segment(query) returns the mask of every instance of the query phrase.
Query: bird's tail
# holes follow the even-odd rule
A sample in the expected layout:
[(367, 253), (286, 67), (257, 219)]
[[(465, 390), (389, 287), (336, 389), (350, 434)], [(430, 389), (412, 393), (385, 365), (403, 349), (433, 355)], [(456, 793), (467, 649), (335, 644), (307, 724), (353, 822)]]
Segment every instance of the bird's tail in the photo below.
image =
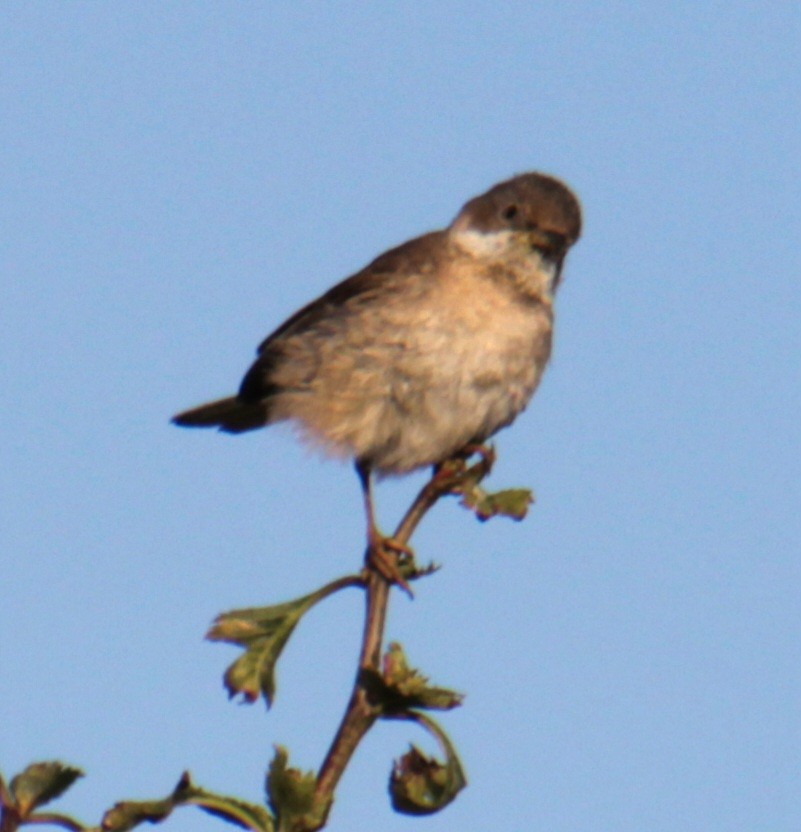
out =
[(263, 427), (268, 421), (267, 407), (265, 403), (247, 403), (236, 397), (229, 397), (208, 403), (175, 415), (171, 421), (176, 425), (188, 427), (216, 427), (223, 432), (238, 433)]

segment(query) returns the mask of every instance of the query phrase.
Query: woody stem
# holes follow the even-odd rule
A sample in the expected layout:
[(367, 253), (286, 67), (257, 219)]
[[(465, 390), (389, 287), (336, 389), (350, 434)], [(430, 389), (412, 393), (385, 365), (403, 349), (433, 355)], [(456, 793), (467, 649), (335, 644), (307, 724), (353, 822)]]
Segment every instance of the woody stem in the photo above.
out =
[[(358, 744), (381, 714), (380, 708), (371, 702), (366, 688), (363, 683), (365, 672), (380, 673), (381, 654), (391, 585), (390, 581), (376, 570), (367, 566), (365, 622), (359, 661), (359, 668), (349, 702), (336, 734), (318, 773), (315, 797), (321, 802), (330, 802), (337, 785)], [(425, 515), (441, 497), (451, 492), (464, 470), (464, 465), (457, 472), (443, 475), (443, 468), (438, 468), (430, 480), (424, 485), (400, 522), (392, 538), (399, 543), (405, 545)]]

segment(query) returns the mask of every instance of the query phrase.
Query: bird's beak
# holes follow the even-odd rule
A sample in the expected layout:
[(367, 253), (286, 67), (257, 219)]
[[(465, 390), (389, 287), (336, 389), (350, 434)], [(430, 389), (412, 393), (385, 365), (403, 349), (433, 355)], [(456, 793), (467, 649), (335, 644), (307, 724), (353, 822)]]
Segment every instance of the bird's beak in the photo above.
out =
[(559, 260), (563, 257), (567, 247), (567, 241), (565, 235), (559, 232), (537, 228), (533, 228), (528, 233), (528, 243), (532, 249), (540, 252), (549, 259), (554, 260)]

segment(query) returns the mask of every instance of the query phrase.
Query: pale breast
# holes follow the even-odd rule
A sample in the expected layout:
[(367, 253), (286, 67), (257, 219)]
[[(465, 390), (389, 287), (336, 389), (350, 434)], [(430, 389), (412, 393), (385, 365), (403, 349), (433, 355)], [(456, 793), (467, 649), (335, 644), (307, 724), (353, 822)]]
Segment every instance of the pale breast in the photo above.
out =
[[(397, 448), (376, 461), (380, 467), (407, 469), (439, 460), (471, 442), (482, 441), (513, 420), (526, 405), (534, 392), (550, 355), (552, 326), (550, 307), (522, 300), (498, 284), (478, 278), (473, 270), (465, 270), (440, 283), (432, 298), (434, 310), (426, 326), (415, 329), (407, 349), (395, 364), (391, 378), (393, 405), (398, 414), (402, 439)], [(393, 421), (391, 410), (386, 417)]]

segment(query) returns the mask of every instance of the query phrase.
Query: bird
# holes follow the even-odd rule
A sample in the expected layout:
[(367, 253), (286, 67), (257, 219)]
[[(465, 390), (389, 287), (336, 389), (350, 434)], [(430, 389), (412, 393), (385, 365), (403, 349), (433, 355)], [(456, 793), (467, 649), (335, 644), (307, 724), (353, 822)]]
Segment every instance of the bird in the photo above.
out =
[(373, 476), (402, 475), (427, 466), (437, 466), (467, 449), (480, 447), (497, 432), (512, 423), (533, 396), (551, 356), (554, 318), (553, 303), (567, 252), (581, 235), (582, 213), (578, 199), (564, 182), (544, 173), (528, 172), (509, 178), (468, 201), (446, 228), (426, 233), (388, 251), (293, 314), (263, 341), (236, 394), (178, 413), (171, 421), (183, 427), (213, 427), (233, 435), (289, 420), (301, 436), (331, 456), (353, 460), (360, 482), (367, 520), (367, 558), (386, 578), (407, 588), (387, 553), (406, 549), (378, 531), (372, 499)]

